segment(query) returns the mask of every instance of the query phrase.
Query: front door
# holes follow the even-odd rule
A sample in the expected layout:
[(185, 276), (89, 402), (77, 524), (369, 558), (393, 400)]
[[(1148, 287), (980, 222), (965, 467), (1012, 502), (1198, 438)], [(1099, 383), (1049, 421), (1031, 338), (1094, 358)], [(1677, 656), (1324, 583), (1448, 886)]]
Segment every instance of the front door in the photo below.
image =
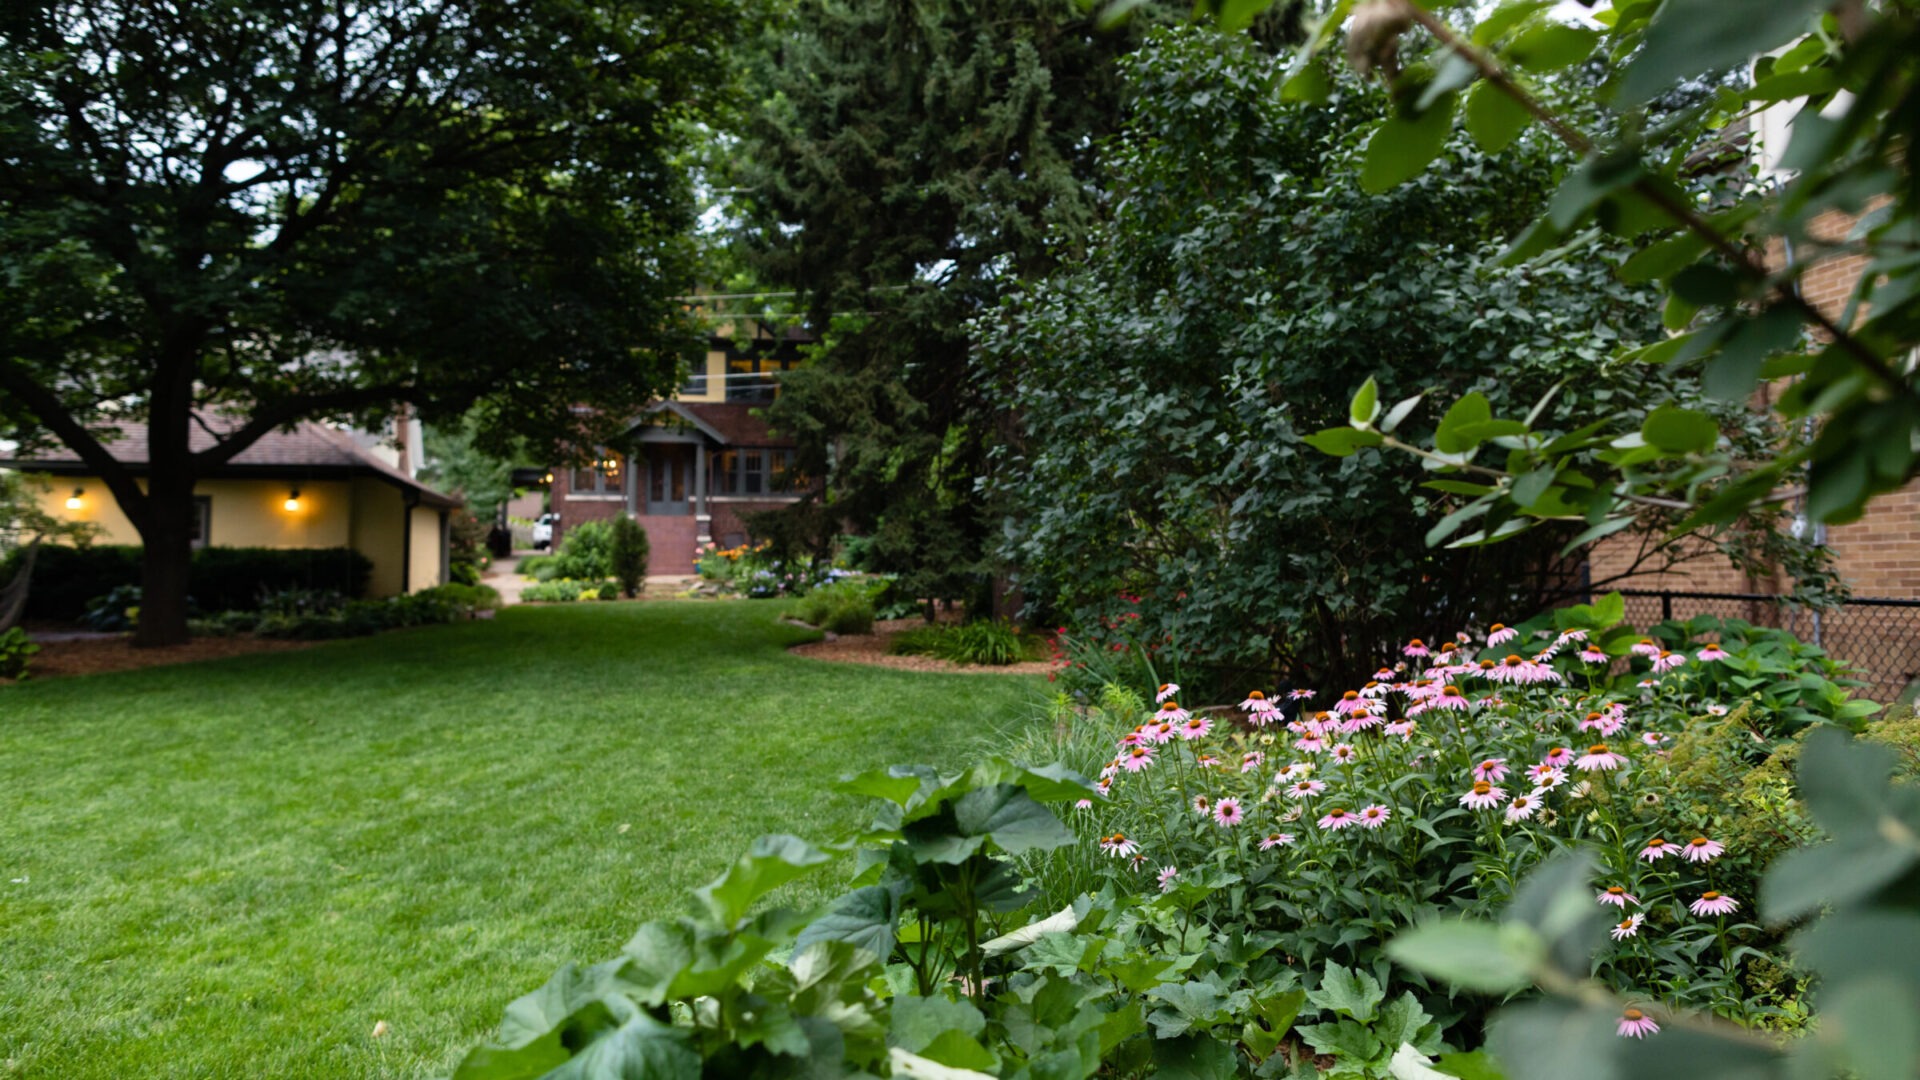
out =
[(652, 443), (645, 446), (646, 468), (644, 476), (643, 513), (649, 515), (686, 515), (692, 512), (691, 502), (695, 449), (692, 445), (671, 443)]

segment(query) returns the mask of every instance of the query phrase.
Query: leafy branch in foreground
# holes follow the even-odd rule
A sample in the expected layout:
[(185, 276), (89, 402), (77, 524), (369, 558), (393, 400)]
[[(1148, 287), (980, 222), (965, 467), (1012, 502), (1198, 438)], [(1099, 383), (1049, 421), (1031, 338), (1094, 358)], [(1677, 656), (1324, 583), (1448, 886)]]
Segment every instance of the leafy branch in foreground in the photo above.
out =
[[(1896, 489), (1920, 473), (1920, 377), (1911, 358), (1920, 340), (1920, 226), (1905, 133), (1919, 104), (1920, 9), (1911, 1), (1797, 0), (1754, 7), (1701, 0), (1618, 0), (1583, 25), (1557, 22), (1545, 1), (1511, 0), (1461, 30), (1409, 0), (1334, 4), (1296, 60), (1290, 95), (1310, 102), (1326, 77), (1320, 52), (1342, 26), (1362, 67), (1422, 44), (1430, 50), (1412, 64), (1384, 64), (1396, 110), (1369, 140), (1367, 174), (1382, 189), (1418, 175), (1443, 153), (1459, 110), (1468, 136), (1487, 153), (1503, 152), (1534, 124), (1582, 156), (1538, 219), (1515, 240), (1506, 258), (1514, 263), (1607, 257), (1598, 241), (1610, 233), (1638, 246), (1612, 269), (1623, 280), (1664, 286), (1667, 339), (1619, 353), (1614, 360), (1694, 371), (1710, 397), (1739, 403), (1766, 382), (1781, 383), (1771, 408), (1808, 435), (1757, 459), (1736, 455), (1706, 411), (1660, 409), (1633, 432), (1604, 424), (1571, 432), (1539, 432), (1535, 417), (1495, 419), (1472, 394), (1454, 403), (1433, 447), (1418, 452), (1467, 503), (1430, 536), (1465, 544), (1504, 539), (1547, 520), (1585, 519), (1582, 543), (1625, 528), (1650, 514), (1682, 514), (1675, 530), (1728, 524), (1792, 501), (1814, 522), (1856, 520), (1872, 496)], [(1337, 455), (1371, 447), (1416, 452), (1391, 435), (1414, 405), (1404, 402), (1379, 421), (1365, 390), (1355, 401), (1351, 429), (1320, 432), (1315, 445)], [(1842, 305), (1817, 304), (1802, 287), (1809, 274), (1844, 257), (1861, 266)], [(1700, 87), (1698, 79), (1750, 64), (1750, 85)], [(1785, 146), (1768, 145), (1750, 132), (1790, 119)], [(1573, 118), (1574, 106), (1608, 121), (1607, 130), (1589, 134)], [(1498, 466), (1476, 460), (1489, 444), (1509, 453)], [(1769, 175), (1747, 164), (1756, 149), (1773, 165)], [(1583, 76), (1568, 105), (1569, 74)]]

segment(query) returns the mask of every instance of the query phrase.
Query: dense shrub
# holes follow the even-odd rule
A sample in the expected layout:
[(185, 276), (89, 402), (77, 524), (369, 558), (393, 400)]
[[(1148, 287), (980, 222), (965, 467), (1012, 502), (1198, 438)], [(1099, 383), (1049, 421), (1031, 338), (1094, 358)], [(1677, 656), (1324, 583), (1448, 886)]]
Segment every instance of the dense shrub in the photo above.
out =
[[(330, 589), (351, 598), (364, 595), (373, 566), (368, 558), (351, 548), (291, 549), (209, 547), (194, 551), (188, 591), (202, 611), (254, 610), (260, 596), (291, 588)], [(69, 622), (78, 620), (90, 602), (120, 586), (139, 585), (142, 549), (136, 546), (93, 545), (86, 547), (44, 546), (40, 549), (27, 609), (28, 618)], [(9, 578), (22, 555), (12, 551), (0, 565), (0, 581)]]
[(525, 602), (568, 602), (577, 601), (587, 594), (597, 595), (603, 583), (596, 581), (583, 581), (571, 579), (555, 579), (534, 584), (523, 589), (519, 597)]
[(567, 529), (558, 550), (541, 570), (541, 580), (560, 578), (601, 580), (612, 574), (613, 525), (608, 520), (584, 521)]
[(415, 593), (374, 600), (354, 600), (328, 609), (262, 614), (254, 629), (259, 636), (300, 640), (322, 640), (369, 635), (390, 629), (445, 623), (471, 617), (478, 611), (498, 608), (500, 594), (490, 587), (455, 583), (426, 589)]
[(836, 634), (867, 634), (872, 632), (875, 615), (869, 586), (859, 581), (844, 581), (813, 589), (794, 602), (789, 612), (801, 621)]
[(130, 631), (137, 627), (139, 607), (142, 597), (142, 591), (139, 585), (121, 585), (90, 601), (78, 620), (81, 626), (94, 632), (116, 633)]
[(0, 679), (22, 679), (27, 677), (31, 657), (38, 652), (40, 647), (29, 640), (23, 627), (14, 626), (0, 634)]
[(1035, 647), (1008, 621), (983, 619), (960, 624), (940, 624), (913, 628), (897, 636), (890, 645), (891, 653), (903, 655), (925, 655), (961, 664), (996, 666), (1010, 665), (1031, 658)]
[(650, 552), (650, 542), (643, 526), (632, 518), (623, 514), (614, 520), (609, 548), (609, 573), (619, 584), (619, 588), (627, 597), (637, 597), (644, 587)]

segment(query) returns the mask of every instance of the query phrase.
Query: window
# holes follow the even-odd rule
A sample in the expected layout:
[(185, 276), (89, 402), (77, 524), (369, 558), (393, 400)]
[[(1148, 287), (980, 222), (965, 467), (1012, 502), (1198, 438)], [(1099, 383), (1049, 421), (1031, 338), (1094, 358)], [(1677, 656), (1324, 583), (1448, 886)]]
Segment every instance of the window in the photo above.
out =
[(211, 496), (194, 496), (195, 510), (192, 522), (191, 547), (197, 549), (207, 547), (210, 540), (211, 512)]
[(703, 355), (692, 362), (686, 379), (680, 388), (679, 393), (686, 396), (703, 395), (707, 393), (709, 384), (707, 366), (707, 358)]
[(729, 356), (727, 360), (726, 397), (728, 401), (768, 402), (775, 398), (778, 374), (800, 366), (801, 360), (798, 356)]
[(710, 457), (709, 494), (714, 495), (760, 495), (790, 491), (799, 485), (793, 470), (793, 450), (767, 447), (747, 447), (714, 451)]
[(595, 461), (587, 466), (573, 468), (571, 475), (571, 490), (572, 494), (591, 495), (599, 494), (614, 495), (621, 494), (624, 490), (625, 469), (624, 458), (600, 447)]

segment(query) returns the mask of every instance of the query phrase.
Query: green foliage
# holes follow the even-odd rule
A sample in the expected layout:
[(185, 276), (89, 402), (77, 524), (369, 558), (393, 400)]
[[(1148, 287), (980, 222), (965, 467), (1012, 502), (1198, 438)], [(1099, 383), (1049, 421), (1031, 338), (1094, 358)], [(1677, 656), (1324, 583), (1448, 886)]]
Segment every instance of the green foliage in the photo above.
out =
[(824, 513), (808, 502), (790, 511), (814, 523), (807, 549), (817, 554), (849, 524), (870, 538), (869, 568), (899, 575), (906, 593), (916, 598), (965, 599), (991, 565), (987, 546), (999, 523), (974, 488), (1000, 424), (971, 356), (967, 318), (1002, 295), (1016, 275), (1043, 272), (1065, 257), (1099, 212), (1093, 145), (1112, 133), (1124, 91), (1113, 60), (1140, 42), (1137, 28), (1096, 31), (1094, 14), (1067, 0), (936, 1), (911, 5), (804, 0), (767, 33), (767, 60), (753, 88), (763, 100), (732, 158), (751, 260), (767, 281), (801, 291), (810, 323), (821, 336), (804, 367), (787, 375), (767, 415), (774, 428), (798, 441), (797, 469), (825, 481)]
[[(264, 596), (290, 589), (315, 589), (338, 592), (349, 597), (364, 595), (373, 564), (362, 554), (350, 548), (301, 549), (208, 547), (194, 551), (189, 589), (199, 608), (211, 612), (254, 609)], [(138, 584), (140, 576), (141, 547), (96, 544), (83, 547), (41, 546), (37, 556), (35, 586), (28, 599), (28, 617), (53, 621), (76, 621), (90, 601), (118, 587)], [(0, 581), (12, 577), (24, 555), (17, 550), (0, 559)]]
[[(1349, 427), (1309, 434), (1330, 413), (1441, 438), (1488, 438), (1492, 410), (1531, 410), (1573, 428), (1685, 399), (1685, 382), (1608, 358), (1616, 346), (1659, 338), (1657, 295), (1586, 263), (1515, 269), (1500, 264), (1502, 242), (1548, 203), (1569, 158), (1533, 139), (1496, 158), (1463, 144), (1417, 179), (1380, 194), (1366, 193), (1367, 133), (1384, 109), (1348, 77), (1323, 108), (1297, 108), (1282, 101), (1290, 64), (1238, 41), (1192, 31), (1162, 33), (1123, 64), (1134, 97), (1122, 132), (1100, 148), (1113, 193), (1110, 218), (1088, 236), (1086, 250), (973, 324), (1000, 405), (1020, 421), (1020, 433), (997, 450), (990, 484), (1008, 508), (1002, 553), (1018, 568), (1026, 598), (1056, 610), (1097, 648), (1128, 641), (1164, 650), (1157, 664), (1285, 667), (1303, 682), (1358, 681), (1390, 659), (1409, 622), (1462, 623), (1478, 613), (1535, 610), (1552, 579), (1542, 572), (1577, 528), (1506, 547), (1428, 551), (1421, 539), (1443, 521), (1456, 496), (1418, 487), (1418, 463), (1361, 449), (1380, 435)], [(1466, 398), (1444, 423), (1391, 403), (1422, 392)], [(1727, 425), (1763, 427), (1724, 407)]]
[(638, 596), (644, 587), (650, 551), (650, 543), (644, 528), (633, 518), (624, 513), (614, 519), (607, 554), (607, 574), (617, 579), (619, 590), (630, 598)]
[(137, 627), (142, 591), (139, 585), (119, 585), (90, 601), (78, 621), (86, 629), (98, 632), (116, 633), (129, 631)]
[(906, 630), (891, 642), (890, 651), (896, 654), (930, 656), (960, 664), (999, 666), (1014, 664), (1033, 657), (1033, 645), (1010, 621), (985, 619), (958, 624), (938, 624)]
[(516, 439), (505, 454), (496, 454), (480, 444), (480, 426), (483, 419), (478, 413), (470, 413), (454, 421), (423, 427), (422, 459), (418, 475), (420, 480), (445, 492), (462, 496), (475, 517), (484, 522), (492, 522), (500, 506), (514, 497), (516, 492), (512, 485), (512, 474), (516, 460), (527, 460), (527, 451)]
[(479, 585), (484, 569), (491, 563), (491, 554), (485, 545), (491, 527), (466, 507), (456, 507), (449, 512), (448, 519), (449, 577), (455, 582), (465, 585)]
[(520, 593), (521, 600), (528, 602), (573, 602), (590, 595), (596, 597), (607, 583), (594, 580), (580, 580), (565, 578), (557, 578), (527, 586)]
[(481, 611), (497, 611), (502, 604), (498, 592), (490, 587), (452, 583), (383, 599), (306, 603), (294, 601), (263, 610), (251, 629), (261, 637), (300, 640), (327, 640), (370, 635), (391, 629), (447, 623), (474, 617)]
[(790, 613), (801, 621), (835, 634), (868, 634), (872, 632), (875, 615), (872, 586), (858, 579), (838, 582), (813, 589), (793, 603)]
[(555, 554), (536, 566), (536, 576), (545, 581), (557, 578), (602, 580), (613, 574), (614, 525), (606, 520), (592, 520), (579, 523), (568, 527)]
[[(1600, 29), (1567, 26), (1538, 4), (1423, 12), (1387, 29), (1384, 50), (1427, 54), (1419, 62), (1387, 73), (1398, 110), (1377, 129), (1379, 185), (1403, 182), (1450, 148), (1445, 141), (1412, 138), (1413, 129), (1449, 114), (1464, 91), (1469, 135), (1488, 153), (1525, 153), (1513, 137), (1534, 118), (1578, 159), (1545, 207), (1531, 208), (1508, 261), (1551, 273), (1577, 266), (1663, 287), (1668, 338), (1605, 343), (1612, 360), (1686, 375), (1712, 399), (1743, 403), (1763, 381), (1786, 380), (1771, 409), (1802, 435), (1759, 452), (1724, 439), (1725, 417), (1698, 407), (1671, 407), (1580, 427), (1510, 407), (1497, 437), (1470, 438), (1459, 448), (1356, 421), (1360, 436), (1329, 427), (1314, 443), (1333, 454), (1365, 435), (1479, 487), (1431, 542), (1502, 540), (1551, 523), (1580, 522), (1587, 540), (1642, 522), (1725, 529), (1794, 501), (1815, 522), (1855, 521), (1871, 499), (1920, 476), (1920, 379), (1906, 358), (1920, 341), (1920, 264), (1910, 257), (1916, 206), (1907, 122), (1919, 98), (1920, 4), (1787, 2), (1750, 6), (1699, 0), (1621, 0), (1599, 14)], [(1816, 266), (1858, 275), (1841, 303), (1810, 299), (1802, 283)], [(1735, 132), (1789, 132), (1782, 143), (1731, 150)], [(1542, 74), (1575, 65), (1589, 76), (1560, 86)], [(1745, 153), (1777, 174), (1750, 183)], [(1329, 34), (1350, 16), (1341, 5), (1323, 26)], [(1718, 79), (1729, 68), (1752, 77)], [(1458, 31), (1447, 19), (1478, 22)]]
[(15, 626), (0, 632), (0, 679), (20, 680), (28, 677), (31, 658), (40, 651), (40, 646), (29, 640), (23, 627)]

